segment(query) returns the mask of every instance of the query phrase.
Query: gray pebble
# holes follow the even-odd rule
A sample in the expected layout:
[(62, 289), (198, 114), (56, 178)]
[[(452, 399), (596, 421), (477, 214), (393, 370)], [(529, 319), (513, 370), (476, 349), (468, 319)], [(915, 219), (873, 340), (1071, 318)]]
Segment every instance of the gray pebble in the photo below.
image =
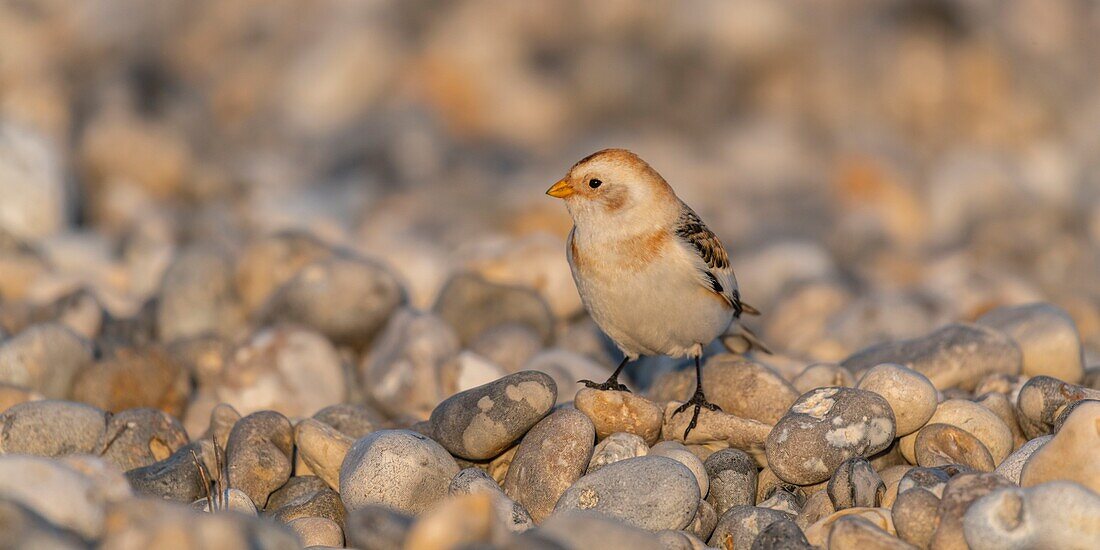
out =
[(545, 374), (537, 371), (522, 371), (457, 394), (445, 400), (434, 409), (429, 420), (429, 434), (453, 455), (470, 460), (486, 460), (498, 455), (509, 447), (549, 412), (556, 402), (557, 388), (553, 380)]
[(771, 509), (748, 506), (736, 506), (726, 511), (719, 519), (716, 527), (708, 542), (710, 546), (717, 546), (730, 550), (749, 550), (760, 533), (773, 523), (781, 521), (788, 521), (793, 518), (785, 513)]
[(756, 503), (758, 472), (755, 461), (746, 453), (738, 449), (728, 448), (717, 451), (707, 458), (704, 464), (709, 479), (710, 489), (707, 499), (715, 508), (719, 516), (733, 506), (750, 506)]
[(596, 446), (585, 474), (590, 474), (609, 464), (622, 460), (646, 455), (649, 449), (644, 440), (638, 435), (622, 432), (616, 432), (601, 440)]
[(699, 498), (698, 486), (691, 471), (681, 463), (665, 457), (645, 456), (616, 462), (578, 480), (562, 495), (555, 508), (555, 513), (577, 510), (592, 510), (641, 528), (653, 530), (668, 529), (682, 529), (690, 525), (697, 511)]
[(226, 453), (229, 485), (241, 489), (261, 508), (265, 507), (270, 494), (287, 482), (292, 472), (293, 440), (293, 429), (288, 419), (275, 411), (261, 411), (244, 417), (234, 425), (229, 437)]
[(200, 465), (203, 459), (203, 454), (201, 444), (197, 442), (182, 447), (166, 459), (150, 465), (125, 472), (126, 477), (137, 494), (150, 496), (182, 503), (191, 503), (206, 495), (207, 488), (204, 484)]
[(346, 543), (349, 548), (358, 548), (364, 550), (401, 550), (414, 521), (413, 517), (388, 506), (377, 504), (366, 504), (348, 512), (345, 529)]
[(48, 457), (57, 457), (72, 454), (95, 453), (107, 428), (108, 415), (104, 411), (86, 404), (64, 401), (44, 400), (25, 402), (14, 406), (0, 414), (0, 452), (10, 454), (27, 454)]
[(835, 509), (838, 510), (855, 507), (878, 507), (887, 488), (878, 474), (867, 460), (862, 458), (853, 458), (846, 461), (840, 465), (829, 480), (827, 491)]
[(782, 519), (772, 522), (759, 533), (752, 543), (751, 550), (811, 550), (815, 547), (810, 545), (799, 526), (789, 519)]
[(167, 458), (188, 443), (188, 437), (183, 427), (177, 420), (161, 410), (145, 408), (126, 410), (111, 416), (97, 450), (98, 454), (124, 471), (149, 465)]
[(345, 457), (339, 476), (341, 498), (349, 512), (374, 504), (382, 504), (410, 514), (417, 514), (431, 507), (445, 497), (451, 480), (459, 472), (459, 467), (443, 447), (426, 436), (407, 430), (381, 430), (357, 440)]
[(511, 532), (523, 532), (533, 527), (534, 523), (528, 511), (524, 507), (507, 496), (497, 482), (485, 471), (477, 468), (467, 468), (462, 470), (452, 479), (448, 489), (448, 495), (485, 494), (490, 496), (497, 513)]
[(586, 415), (574, 409), (563, 408), (556, 411), (538, 423), (522, 440), (508, 469), (503, 485), (506, 494), (526, 508), (536, 522), (540, 522), (554, 511), (556, 504), (565, 499), (563, 493), (583, 475), (591, 458), (595, 436), (595, 429)]
[(691, 470), (699, 487), (700, 493), (700, 498), (705, 498), (709, 489), (709, 479), (703, 461), (686, 448), (683, 444), (675, 441), (664, 441), (652, 446), (647, 454), (650, 456), (662, 456), (679, 461)]
[(826, 480), (843, 461), (853, 457), (867, 457), (886, 449), (895, 437), (895, 426), (893, 412), (886, 400), (876, 393), (852, 388), (829, 387), (816, 389), (801, 396), (775, 426), (767, 438), (765, 448), (769, 465), (776, 475), (787, 482), (803, 485), (814, 484)]

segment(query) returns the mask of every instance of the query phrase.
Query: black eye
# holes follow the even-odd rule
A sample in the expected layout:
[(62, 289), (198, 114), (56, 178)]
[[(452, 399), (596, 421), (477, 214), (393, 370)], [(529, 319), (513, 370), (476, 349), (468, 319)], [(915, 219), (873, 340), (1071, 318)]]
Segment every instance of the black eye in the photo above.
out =
[(588, 183), (590, 187), (594, 189), (599, 187), (602, 185), (602, 181), (598, 179), (592, 178), (594, 179), (590, 179)]

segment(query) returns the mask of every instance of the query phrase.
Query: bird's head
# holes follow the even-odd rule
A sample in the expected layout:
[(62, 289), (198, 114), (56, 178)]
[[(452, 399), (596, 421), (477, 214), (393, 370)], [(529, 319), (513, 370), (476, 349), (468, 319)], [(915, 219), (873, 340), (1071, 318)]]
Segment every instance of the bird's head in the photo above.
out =
[(626, 224), (633, 227), (659, 225), (668, 217), (675, 218), (679, 211), (679, 201), (666, 181), (640, 157), (626, 149), (604, 149), (586, 157), (574, 164), (564, 178), (553, 185), (546, 193), (552, 197), (563, 198), (576, 226), (607, 223)]

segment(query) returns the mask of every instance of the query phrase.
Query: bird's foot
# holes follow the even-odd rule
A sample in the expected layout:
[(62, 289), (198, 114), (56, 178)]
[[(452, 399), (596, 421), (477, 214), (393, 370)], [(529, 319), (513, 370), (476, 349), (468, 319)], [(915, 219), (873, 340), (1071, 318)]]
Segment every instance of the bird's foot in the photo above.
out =
[(617, 382), (617, 376), (611, 376), (608, 380), (601, 384), (590, 380), (579, 380), (578, 383), (584, 383), (586, 387), (602, 391), (622, 391), (630, 393), (630, 390), (624, 385)]
[(689, 433), (696, 427), (699, 415), (702, 408), (707, 408), (708, 410), (720, 412), (722, 409), (717, 405), (706, 400), (703, 391), (697, 390), (691, 398), (675, 409), (673, 416), (683, 412), (690, 407), (694, 406), (692, 418), (684, 433), (683, 439), (686, 441)]

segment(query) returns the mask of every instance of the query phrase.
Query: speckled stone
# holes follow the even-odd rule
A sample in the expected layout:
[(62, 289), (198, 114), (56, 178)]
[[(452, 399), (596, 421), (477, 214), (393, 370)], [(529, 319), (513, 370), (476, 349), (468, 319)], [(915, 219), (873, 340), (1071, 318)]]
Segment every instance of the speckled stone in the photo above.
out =
[(774, 510), (749, 506), (734, 506), (721, 515), (715, 528), (708, 542), (709, 545), (734, 550), (749, 550), (760, 533), (773, 523), (781, 521), (788, 521), (792, 519), (788, 514)]
[(662, 456), (676, 460), (683, 464), (691, 470), (699, 487), (700, 494), (700, 498), (706, 498), (709, 488), (709, 478), (703, 462), (686, 448), (683, 444), (673, 441), (665, 441), (652, 446), (647, 454), (650, 456)]
[(828, 482), (827, 492), (836, 510), (854, 507), (875, 507), (880, 505), (886, 489), (882, 479), (867, 460), (859, 457), (847, 460), (838, 467)]
[(535, 425), (522, 440), (508, 469), (503, 486), (506, 495), (526, 508), (535, 522), (540, 522), (552, 513), (565, 492), (583, 475), (591, 459), (595, 437), (594, 427), (586, 415), (574, 409), (563, 408), (556, 411)]
[(1000, 307), (989, 312), (977, 320), (978, 324), (989, 326), (1010, 336), (1021, 349), (1023, 358), (1022, 373), (1027, 376), (1047, 375), (1076, 385), (1084, 375), (1084, 355), (1082, 343), (1076, 324), (1066, 311), (1050, 303), (1034, 303), (1025, 305)]
[(887, 401), (876, 393), (858, 389), (833, 387), (814, 390), (800, 397), (769, 434), (765, 448), (770, 468), (782, 479), (791, 483), (809, 485), (826, 480), (841, 463), (849, 458), (870, 456), (886, 448), (893, 439), (895, 432), (893, 413)]
[(925, 426), (918, 432), (914, 450), (917, 464), (922, 467), (934, 467), (952, 465), (958, 465), (971, 470), (990, 473), (995, 467), (993, 459), (987, 447), (976, 437), (959, 427), (940, 423), (933, 423)]
[(1085, 399), (1100, 400), (1100, 391), (1070, 384), (1048, 376), (1036, 376), (1031, 379), (1021, 388), (1016, 403), (1019, 423), (1026, 437), (1030, 439), (1053, 432), (1054, 426), (1060, 413), (1068, 404)]
[(10, 339), (0, 341), (0, 382), (34, 390), (49, 398), (62, 399), (69, 397), (74, 378), (79, 370), (93, 360), (93, 345), (61, 323), (44, 323), (29, 327)]
[(697, 511), (699, 499), (699, 489), (692, 472), (682, 464), (666, 457), (646, 456), (616, 462), (578, 480), (562, 495), (555, 508), (555, 514), (575, 510), (591, 510), (648, 530), (682, 529), (690, 525)]
[(1029, 487), (1056, 480), (1075, 481), (1100, 494), (1100, 462), (1097, 458), (1097, 451), (1100, 447), (1100, 401), (1086, 401), (1076, 408), (1053, 438), (1032, 454), (1027, 460), (1020, 473), (1020, 486)]
[(297, 455), (309, 468), (314, 474), (322, 479), (331, 489), (338, 490), (340, 469), (346, 455), (355, 440), (324, 423), (311, 418), (300, 421), (294, 428), (294, 438), (297, 449)]
[(406, 430), (380, 430), (356, 441), (347, 454), (340, 470), (340, 495), (349, 513), (372, 504), (382, 504), (410, 514), (417, 514), (426, 510), (444, 498), (451, 480), (460, 468), (443, 447), (426, 436)]
[(0, 452), (8, 454), (26, 454), (53, 457), (82, 453), (95, 453), (107, 428), (107, 414), (98, 408), (83, 404), (66, 401), (43, 400), (27, 402), (16, 405), (0, 414)]
[(470, 460), (485, 460), (495, 457), (508, 448), (549, 412), (556, 400), (557, 386), (548, 375), (536, 371), (523, 371), (457, 394), (440, 403), (431, 413), (428, 430), (432, 437), (452, 454)]
[(645, 398), (632, 393), (620, 391), (602, 391), (585, 388), (577, 392), (574, 402), (574, 406), (589, 417), (595, 427), (598, 438), (604, 438), (616, 432), (635, 434), (643, 438), (648, 445), (652, 445), (658, 441), (660, 435), (663, 417), (661, 408), (655, 403)]
[(710, 482), (710, 490), (706, 499), (714, 506), (719, 516), (733, 506), (750, 506), (755, 504), (758, 474), (755, 461), (746, 452), (729, 448), (716, 451), (703, 462)]
[(899, 365), (887, 363), (874, 366), (863, 373), (856, 388), (874, 392), (886, 399), (894, 413), (897, 425), (896, 437), (904, 436), (914, 432), (926, 423), (935, 411), (937, 404), (937, 390), (923, 374)]
[(188, 443), (187, 434), (177, 420), (161, 410), (144, 408), (126, 410), (110, 417), (104, 434), (98, 446), (97, 453), (123, 471), (150, 465), (167, 458)]
[[(965, 399), (948, 399), (938, 405), (928, 424), (948, 424), (968, 432), (979, 440), (988, 450), (995, 465), (1000, 463), (1013, 450), (1013, 437), (1010, 429), (994, 412), (979, 404)], [(912, 463), (916, 463), (915, 445), (919, 432), (901, 438), (900, 445), (902, 454)]]
[(1021, 372), (1023, 359), (1019, 347), (1004, 333), (985, 326), (962, 323), (956, 323), (945, 326), (925, 336), (913, 339), (880, 344), (860, 351), (843, 361), (842, 365), (857, 373), (883, 363), (897, 363), (917, 371), (926, 376), (938, 390), (957, 387), (967, 390), (973, 389), (984, 376), (995, 373), (1016, 374)]
[(590, 474), (611, 463), (648, 454), (649, 447), (641, 437), (633, 434), (620, 432), (611, 434), (599, 442), (596, 446), (585, 474)]
[(927, 548), (931, 542), (933, 535), (939, 524), (939, 509), (940, 499), (929, 491), (921, 488), (912, 488), (899, 494), (892, 506), (891, 513), (895, 528), (899, 538), (920, 548)]
[(293, 440), (293, 429), (288, 419), (275, 411), (261, 411), (244, 417), (234, 425), (229, 437), (226, 452), (229, 485), (241, 489), (261, 508), (265, 507), (270, 494), (285, 483), (292, 473)]
[(448, 494), (452, 496), (474, 494), (483, 494), (489, 497), (497, 517), (507, 528), (509, 532), (517, 533), (522, 532), (534, 527), (534, 522), (526, 508), (509, 498), (497, 482), (485, 471), (477, 468), (467, 468), (462, 470), (452, 479), (448, 489)]
[(963, 521), (964, 538), (969, 547), (975, 550), (1021, 550), (1035, 548), (1095, 548), (1100, 546), (1100, 495), (1074, 483), (1059, 481), (1041, 484), (1027, 489), (1011, 487), (1000, 489), (976, 500), (966, 511)]

